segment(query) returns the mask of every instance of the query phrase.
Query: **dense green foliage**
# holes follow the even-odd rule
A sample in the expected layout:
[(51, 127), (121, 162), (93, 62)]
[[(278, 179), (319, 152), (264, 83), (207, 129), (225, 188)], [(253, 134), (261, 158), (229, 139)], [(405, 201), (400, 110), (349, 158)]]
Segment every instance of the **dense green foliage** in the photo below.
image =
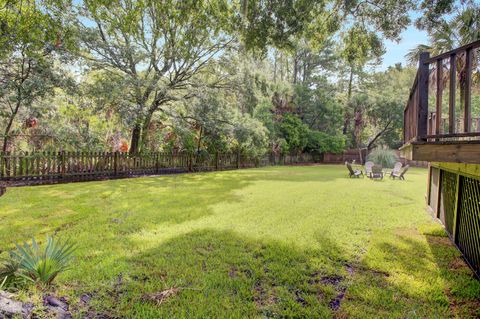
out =
[[(443, 230), (425, 211), (425, 193), (426, 169), (410, 169), (405, 181), (384, 180), (376, 183), (368, 179), (348, 179), (345, 166), (322, 165), (311, 167), (273, 167), (256, 169), (43, 186), (12, 188), (0, 199), (0, 241), (5, 251), (16, 247), (12, 244), (55, 232), (62, 238), (74, 238), (77, 244), (76, 259), (71, 268), (55, 279), (55, 296), (67, 298), (75, 317), (158, 318), (255, 318), (259, 317), (346, 318), (474, 318), (479, 316), (480, 281), (476, 280)], [(158, 305), (153, 297), (173, 287), (179, 290)], [(25, 293), (38, 303), (43, 304), (41, 291), (31, 286)], [(329, 305), (341, 292), (345, 293), (338, 310), (334, 312)], [(87, 305), (78, 299), (85, 294), (93, 296)]]
[[(46, 0), (17, 2), (2, 0), (0, 4), (1, 33), (0, 126), (4, 151), (85, 150), (175, 151), (186, 150), (191, 152), (238, 151), (260, 154), (268, 152), (337, 152), (353, 147), (372, 149), (379, 144), (397, 148), (401, 141), (402, 107), (405, 103), (413, 77), (413, 69), (396, 66), (381, 72), (370, 71), (379, 63), (384, 52), (383, 39), (398, 40), (401, 32), (410, 24), (409, 12), (418, 5), (413, 1), (338, 1), (334, 0), (254, 1), (153, 1), (149, 0), (105, 1), (90, 0), (78, 1)], [(448, 8), (433, 8), (426, 1), (418, 8), (432, 14), (432, 19), (442, 19)]]

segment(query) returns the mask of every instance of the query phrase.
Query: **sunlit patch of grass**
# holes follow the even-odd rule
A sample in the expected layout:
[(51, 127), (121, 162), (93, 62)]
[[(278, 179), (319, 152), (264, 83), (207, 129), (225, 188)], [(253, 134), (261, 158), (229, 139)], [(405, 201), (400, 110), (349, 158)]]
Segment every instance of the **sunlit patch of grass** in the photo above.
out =
[[(448, 240), (441, 226), (426, 213), (424, 200), (426, 169), (409, 170), (406, 181), (349, 179), (343, 166), (311, 166), (307, 167), (276, 167), (222, 172), (191, 174), (9, 189), (0, 200), (0, 251), (33, 236), (40, 239), (49, 234), (75, 239), (78, 245), (74, 268), (57, 278), (56, 295), (68, 297), (79, 318), (87, 312), (120, 317), (156, 318), (161, 317), (223, 317), (234, 318), (257, 317), (297, 317), (324, 318), (334, 316), (356, 318), (422, 318), (473, 317), (480, 315), (474, 301), (480, 297), (480, 286)], [(159, 304), (145, 298), (173, 288), (175, 292)], [(88, 305), (82, 305), (78, 300), (83, 293), (93, 296)], [(38, 299), (38, 293), (33, 289), (28, 293)]]

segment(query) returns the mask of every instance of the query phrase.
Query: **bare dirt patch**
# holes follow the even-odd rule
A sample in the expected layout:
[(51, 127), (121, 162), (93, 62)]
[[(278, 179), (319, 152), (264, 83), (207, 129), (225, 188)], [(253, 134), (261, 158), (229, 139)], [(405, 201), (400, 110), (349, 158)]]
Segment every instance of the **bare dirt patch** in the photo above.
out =
[(172, 287), (165, 290), (158, 292), (143, 295), (142, 300), (157, 303), (155, 304), (160, 305), (163, 303), (168, 299), (176, 295), (180, 292), (181, 289), (177, 287)]

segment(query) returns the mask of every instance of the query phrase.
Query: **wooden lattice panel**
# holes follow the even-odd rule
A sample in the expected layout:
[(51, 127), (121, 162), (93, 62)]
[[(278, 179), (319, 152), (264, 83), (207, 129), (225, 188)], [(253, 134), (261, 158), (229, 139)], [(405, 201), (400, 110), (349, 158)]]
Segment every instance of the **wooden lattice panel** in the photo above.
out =
[(441, 171), (440, 204), (440, 218), (449, 234), (453, 235), (454, 230), (455, 208), (456, 203), (457, 179), (457, 174), (451, 172), (445, 171)]
[(480, 180), (468, 177), (462, 176), (460, 189), (459, 208), (457, 220), (458, 224), (457, 229), (456, 243), (475, 272), (480, 276)]

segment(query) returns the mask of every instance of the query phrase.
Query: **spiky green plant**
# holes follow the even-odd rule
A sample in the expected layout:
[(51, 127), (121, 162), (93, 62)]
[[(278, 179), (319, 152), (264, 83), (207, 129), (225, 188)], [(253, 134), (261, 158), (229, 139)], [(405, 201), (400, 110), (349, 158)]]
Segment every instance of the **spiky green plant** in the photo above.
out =
[(25, 283), (25, 279), (19, 275), (19, 263), (16, 259), (12, 258), (4, 258), (1, 260), (0, 275), (0, 290), (15, 290), (21, 286)]
[(370, 161), (374, 162), (375, 164), (379, 164), (386, 168), (393, 168), (394, 164), (399, 160), (398, 157), (394, 151), (390, 149), (384, 148), (378, 148), (374, 150), (367, 156), (367, 160)]
[(62, 242), (53, 238), (53, 237), (48, 236), (46, 246), (42, 247), (38, 245), (33, 237), (31, 245), (25, 242), (23, 245), (16, 244), (16, 250), (11, 253), (13, 259), (17, 261), (19, 265), (19, 271), (21, 276), (33, 282), (48, 285), (50, 285), (57, 275), (67, 269), (73, 257), (73, 253), (75, 250), (75, 245), (67, 241)]

